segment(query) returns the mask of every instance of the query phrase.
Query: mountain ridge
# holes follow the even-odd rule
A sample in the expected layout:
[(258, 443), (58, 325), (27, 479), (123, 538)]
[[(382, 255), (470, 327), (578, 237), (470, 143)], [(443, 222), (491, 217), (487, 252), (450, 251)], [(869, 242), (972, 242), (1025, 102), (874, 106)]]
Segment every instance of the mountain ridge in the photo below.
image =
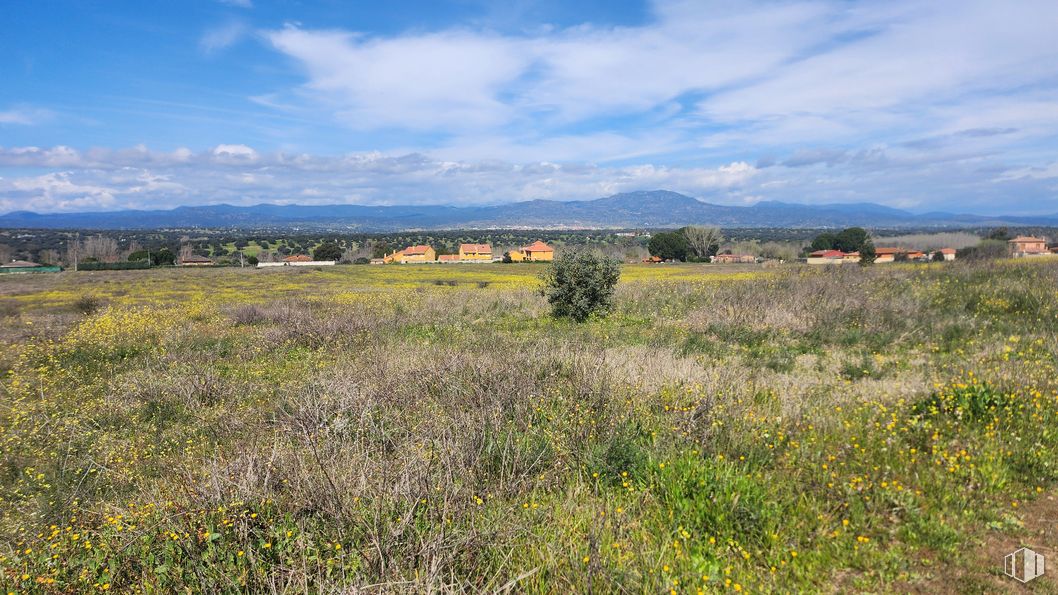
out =
[(287, 205), (268, 203), (246, 206), (226, 204), (176, 207), (172, 209), (40, 214), (30, 211), (13, 211), (0, 216), (0, 228), (92, 229), (228, 228), (303, 227), (381, 231), (493, 228), (658, 228), (697, 224), (709, 224), (730, 227), (835, 227), (854, 225), (896, 227), (948, 227), (1003, 224), (1024, 225), (1058, 225), (1058, 214), (1038, 216), (990, 216), (936, 212), (919, 214), (874, 203), (845, 203), (810, 205), (767, 200), (744, 206), (718, 205), (665, 189), (620, 193), (590, 200), (570, 201), (538, 199), (498, 205), (461, 207), (444, 205)]

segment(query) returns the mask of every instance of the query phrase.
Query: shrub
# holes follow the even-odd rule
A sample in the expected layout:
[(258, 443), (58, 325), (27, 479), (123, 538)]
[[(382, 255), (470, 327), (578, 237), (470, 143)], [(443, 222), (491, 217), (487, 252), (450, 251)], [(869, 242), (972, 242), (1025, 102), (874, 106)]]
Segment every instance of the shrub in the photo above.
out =
[(82, 295), (74, 304), (75, 308), (82, 313), (86, 315), (90, 315), (98, 311), (102, 306), (102, 302), (98, 297), (90, 295)]
[(691, 249), (687, 240), (683, 234), (678, 232), (662, 232), (654, 235), (651, 239), (648, 245), (648, 249), (651, 255), (659, 257), (665, 260), (678, 260), (682, 261), (686, 260)]
[(620, 275), (619, 264), (615, 259), (600, 256), (584, 251), (572, 251), (563, 254), (554, 261), (543, 274), (544, 287), (542, 291), (552, 308), (553, 315), (557, 317), (566, 317), (582, 322), (594, 314), (601, 315), (607, 313), (612, 307), (615, 290)]

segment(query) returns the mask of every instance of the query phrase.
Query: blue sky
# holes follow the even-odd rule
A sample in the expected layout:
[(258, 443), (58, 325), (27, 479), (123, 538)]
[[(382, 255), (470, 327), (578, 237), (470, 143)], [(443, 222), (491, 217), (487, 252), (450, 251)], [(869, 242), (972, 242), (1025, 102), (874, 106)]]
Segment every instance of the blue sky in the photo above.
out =
[(525, 199), (587, 199), (627, 190), (666, 188), (722, 204), (750, 204), (762, 200), (816, 203), (869, 201), (919, 211), (941, 210), (984, 213), (1058, 213), (1058, 2), (1035, 0), (1010, 3), (961, 1), (781, 1), (533, 2), (329, 2), (244, 0), (178, 2), (9, 2), (0, 4), (0, 211), (24, 209), (48, 212), (228, 203), (492, 204)]

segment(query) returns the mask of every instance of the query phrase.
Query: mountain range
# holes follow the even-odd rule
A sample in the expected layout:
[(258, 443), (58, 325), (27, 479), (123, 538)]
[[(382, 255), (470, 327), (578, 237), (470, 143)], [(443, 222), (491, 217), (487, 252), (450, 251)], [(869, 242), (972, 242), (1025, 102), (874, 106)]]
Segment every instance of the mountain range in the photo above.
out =
[(1058, 225), (1058, 214), (1039, 216), (987, 216), (938, 212), (919, 214), (871, 203), (808, 205), (763, 200), (751, 206), (716, 205), (671, 191), (657, 190), (622, 193), (592, 200), (574, 201), (535, 200), (492, 206), (455, 207), (451, 206), (279, 205), (272, 204), (187, 206), (166, 210), (124, 210), (120, 211), (40, 214), (28, 211), (15, 211), (0, 216), (0, 228), (93, 229), (275, 228), (285, 227), (374, 231), (525, 228), (547, 229), (622, 228), (665, 228), (699, 223), (731, 228), (755, 227), (817, 228), (856, 225), (875, 227), (945, 227), (1007, 225)]

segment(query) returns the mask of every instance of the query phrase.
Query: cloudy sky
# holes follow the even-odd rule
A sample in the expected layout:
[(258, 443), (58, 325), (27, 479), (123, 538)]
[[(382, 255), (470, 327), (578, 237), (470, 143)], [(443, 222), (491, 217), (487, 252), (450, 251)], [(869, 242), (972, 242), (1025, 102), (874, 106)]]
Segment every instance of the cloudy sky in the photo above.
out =
[(436, 0), (373, 2), (234, 0), (63, 2), (0, 2), (0, 212), (27, 209), (41, 212), (154, 208), (217, 203), (493, 204), (534, 198), (581, 199), (640, 189), (672, 189), (718, 204), (750, 204), (762, 200), (815, 203), (870, 201), (911, 210), (1025, 214), (1058, 212), (1058, 3), (1054, 0), (976, 1), (690, 1)]

